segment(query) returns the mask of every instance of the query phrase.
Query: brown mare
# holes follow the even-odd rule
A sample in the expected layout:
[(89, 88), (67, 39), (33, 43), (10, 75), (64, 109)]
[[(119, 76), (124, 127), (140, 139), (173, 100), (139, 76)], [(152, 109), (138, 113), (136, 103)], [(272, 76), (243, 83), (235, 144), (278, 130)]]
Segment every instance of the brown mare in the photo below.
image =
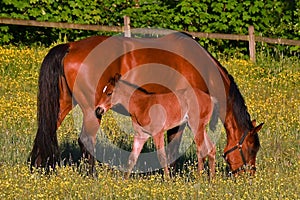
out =
[[(108, 110), (117, 104), (121, 104), (130, 114), (135, 132), (132, 150), (127, 163), (125, 178), (129, 178), (130, 173), (136, 163), (140, 153), (147, 139), (151, 136), (156, 147), (159, 161), (161, 165), (164, 169), (165, 177), (169, 177), (168, 163), (164, 145), (164, 132), (187, 122), (194, 135), (194, 139), (196, 146), (196, 152), (198, 160), (198, 173), (204, 169), (203, 160), (208, 156), (209, 161), (210, 175), (213, 177), (215, 173), (215, 161), (216, 147), (211, 141), (206, 132), (205, 127), (208, 123), (213, 112), (214, 104), (209, 95), (196, 88), (194, 89), (190, 88), (163, 94), (149, 94), (127, 82), (120, 79), (121, 75), (117, 74), (110, 79), (108, 83), (104, 88), (102, 95), (95, 112), (97, 117), (101, 119), (102, 115)], [(214, 117), (210, 124), (213, 130), (217, 122), (217, 117)]]
[[(58, 45), (51, 49), (44, 59), (41, 67), (39, 79), (38, 108), (38, 128), (31, 154), (31, 166), (38, 167), (54, 168), (60, 157), (56, 132), (65, 117), (75, 105), (79, 105), (83, 113), (83, 122), (79, 142), (83, 152), (93, 167), (94, 163), (94, 148), (96, 140), (96, 134), (101, 122), (95, 115), (95, 108), (100, 99), (105, 85), (116, 73), (120, 73), (124, 80), (137, 85), (150, 92), (159, 94), (182, 89), (189, 87), (197, 88), (215, 98), (219, 105), (219, 116), (224, 125), (227, 135), (227, 142), (224, 152), (225, 158), (232, 172), (245, 171), (245, 166), (254, 173), (256, 156), (260, 146), (259, 139), (257, 132), (261, 129), (262, 124), (256, 127), (255, 121), (252, 122), (243, 98), (233, 78), (197, 41), (187, 34), (174, 32), (166, 36), (154, 39), (148, 38), (135, 38), (96, 36), (75, 42)], [(168, 131), (168, 140), (170, 149), (174, 149), (170, 153), (175, 162), (183, 130), (177, 127)]]

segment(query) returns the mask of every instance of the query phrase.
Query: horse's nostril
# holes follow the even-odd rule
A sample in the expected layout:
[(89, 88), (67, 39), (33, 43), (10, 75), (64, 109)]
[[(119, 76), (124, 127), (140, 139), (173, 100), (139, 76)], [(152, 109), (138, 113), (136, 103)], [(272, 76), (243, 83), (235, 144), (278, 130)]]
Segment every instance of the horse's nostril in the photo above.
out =
[(95, 114), (97, 118), (101, 119), (101, 118), (104, 113), (104, 109), (100, 107), (97, 107), (95, 111)]

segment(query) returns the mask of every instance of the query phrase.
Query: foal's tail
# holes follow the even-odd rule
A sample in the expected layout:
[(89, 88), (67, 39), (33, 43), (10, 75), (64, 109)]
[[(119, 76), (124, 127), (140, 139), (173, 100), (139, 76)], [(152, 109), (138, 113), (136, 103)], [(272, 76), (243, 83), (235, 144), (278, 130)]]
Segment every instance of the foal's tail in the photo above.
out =
[(50, 50), (44, 59), (41, 66), (39, 79), (38, 104), (38, 111), (37, 115), (38, 121), (38, 128), (34, 142), (33, 148), (30, 155), (31, 167), (45, 167), (48, 171), (49, 167), (54, 168), (56, 163), (59, 159), (59, 153), (57, 137), (56, 133), (57, 129), (57, 125), (58, 117), (60, 106), (59, 101), (60, 95), (59, 88), (59, 84), (60, 78), (63, 74), (63, 60), (69, 48), (69, 44), (62, 44), (54, 47)]
[(211, 97), (211, 98), (213, 105), (213, 110), (209, 125), (210, 130), (215, 131), (218, 120), (219, 114), (219, 105), (217, 99), (213, 97)]

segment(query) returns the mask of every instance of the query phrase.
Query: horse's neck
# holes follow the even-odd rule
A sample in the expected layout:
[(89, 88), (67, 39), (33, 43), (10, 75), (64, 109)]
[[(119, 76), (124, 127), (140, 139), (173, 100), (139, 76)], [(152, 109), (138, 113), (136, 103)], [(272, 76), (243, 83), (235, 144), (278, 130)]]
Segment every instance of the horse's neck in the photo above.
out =
[[(227, 135), (227, 143), (230, 143), (231, 140), (234, 143), (240, 140), (245, 131), (247, 131), (251, 130), (252, 123), (250, 119), (250, 116), (248, 112), (246, 107), (242, 108), (239, 108), (238, 111), (238, 116), (236, 116), (235, 112), (237, 112), (237, 111), (234, 112), (233, 108), (234, 106), (230, 104), (230, 102), (229, 101), (225, 120), (224, 125)], [(243, 116), (243, 112), (245, 116)]]
[(239, 127), (236, 118), (233, 113), (233, 108), (232, 101), (228, 99), (230, 98), (229, 95), (231, 83), (230, 76), (227, 71), (217, 60), (212, 57), (213, 61), (217, 67), (218, 70), (222, 79), (224, 88), (226, 92), (225, 96), (225, 100), (221, 98), (224, 98), (224, 96), (217, 96), (219, 95), (218, 93), (216, 97), (219, 105), (219, 115), (220, 119), (224, 125), (227, 135), (227, 140), (228, 142), (228, 137), (234, 137), (232, 138), (238, 137), (239, 133)]
[(237, 123), (236, 119), (233, 113), (229, 110), (226, 115), (225, 122), (224, 121), (224, 126), (226, 131), (227, 137), (227, 142), (231, 141), (235, 141), (239, 140), (241, 134), (240, 133), (239, 127)]

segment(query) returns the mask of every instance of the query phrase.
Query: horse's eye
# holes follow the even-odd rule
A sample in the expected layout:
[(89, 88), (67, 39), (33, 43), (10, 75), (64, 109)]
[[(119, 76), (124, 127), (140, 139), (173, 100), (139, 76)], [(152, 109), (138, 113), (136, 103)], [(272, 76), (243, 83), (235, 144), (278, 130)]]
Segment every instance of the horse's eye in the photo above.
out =
[(111, 96), (112, 94), (112, 92), (110, 92), (106, 94), (108, 95), (106, 96)]

